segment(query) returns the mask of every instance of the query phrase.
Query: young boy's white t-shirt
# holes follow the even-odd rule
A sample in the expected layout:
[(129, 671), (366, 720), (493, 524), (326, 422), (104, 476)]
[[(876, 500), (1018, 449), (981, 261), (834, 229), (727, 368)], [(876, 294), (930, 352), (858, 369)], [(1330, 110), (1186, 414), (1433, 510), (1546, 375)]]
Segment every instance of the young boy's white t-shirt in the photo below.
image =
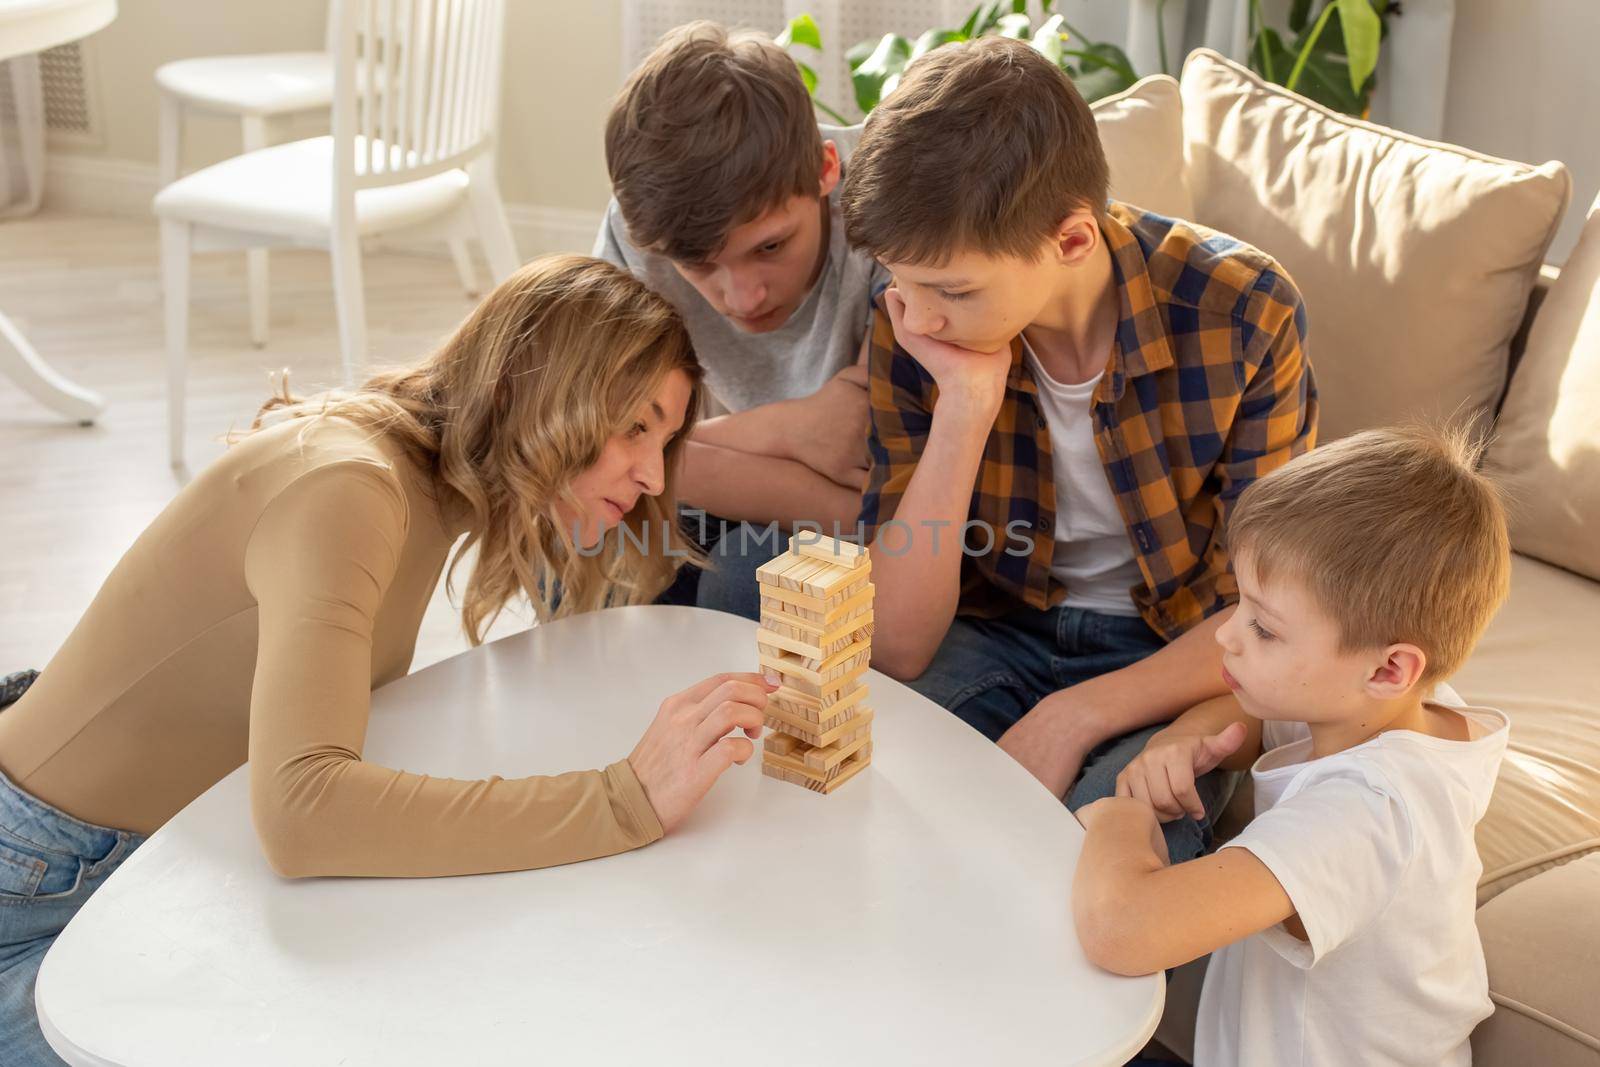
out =
[(1471, 724), (1470, 741), (1451, 741), (1408, 731), (1392, 731), (1335, 755), (1309, 761), (1310, 731), (1303, 723), (1263, 723), (1263, 755), (1253, 767), (1256, 817), (1240, 835), (1222, 847), (1246, 848), (1271, 870), (1294, 904), (1310, 942), (1293, 937), (1281, 924), (1213, 953), (1205, 976), (1196, 1035), (1196, 1067), (1335, 1065), (1468, 1065), (1471, 1030), (1493, 1011), (1475, 918), (1477, 885), (1482, 869), (1473, 834), (1487, 807), (1508, 738), (1507, 718), (1495, 709), (1466, 706), (1450, 687), (1440, 685), (1433, 702), (1457, 709)]

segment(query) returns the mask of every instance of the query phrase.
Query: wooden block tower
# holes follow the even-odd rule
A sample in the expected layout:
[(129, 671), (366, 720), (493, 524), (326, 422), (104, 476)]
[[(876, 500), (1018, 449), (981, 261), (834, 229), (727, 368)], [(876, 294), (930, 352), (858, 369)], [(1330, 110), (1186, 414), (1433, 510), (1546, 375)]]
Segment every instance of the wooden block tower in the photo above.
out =
[(781, 686), (769, 699), (766, 724), (771, 732), (764, 741), (763, 774), (827, 794), (870, 764), (872, 711), (865, 703), (867, 688), (862, 677), (869, 667), (873, 623), (870, 555), (865, 548), (832, 538), (792, 537), (789, 550), (757, 570), (761, 599), (761, 620), (758, 638), (760, 669), (780, 677)]

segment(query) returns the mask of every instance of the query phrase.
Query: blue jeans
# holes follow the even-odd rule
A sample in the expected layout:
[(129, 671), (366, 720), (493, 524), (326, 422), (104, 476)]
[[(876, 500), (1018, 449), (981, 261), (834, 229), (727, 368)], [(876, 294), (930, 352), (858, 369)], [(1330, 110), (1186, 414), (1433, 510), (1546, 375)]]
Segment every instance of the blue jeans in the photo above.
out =
[[(1140, 618), (1101, 614), (1069, 606), (1042, 611), (1023, 608), (997, 619), (956, 618), (928, 669), (908, 686), (947, 709), (994, 741), (1048, 695), (1132, 664), (1163, 647), (1165, 641)], [(1074, 811), (1097, 799), (1114, 795), (1116, 778), (1164, 723), (1108, 740), (1090, 752), (1065, 801)], [(1171, 861), (1175, 863), (1195, 858), (1212, 846), (1212, 823), (1231, 796), (1238, 775), (1215, 770), (1197, 780), (1197, 790), (1208, 814), (1204, 820), (1180, 819), (1163, 825)]]
[(29, 795), (0, 773), (0, 1060), (8, 1067), (61, 1067), (63, 1061), (52, 1051), (41, 1033), (33, 1000), (36, 977), (45, 953), (76, 912), (122, 862), (146, 839), (139, 834), (87, 824)]
[(696, 512), (686, 512), (687, 518), (680, 516), (685, 535), (700, 545), (708, 556), (705, 570), (687, 566), (681, 569), (673, 584), (657, 599), (656, 603), (696, 606), (731, 613), (756, 621), (760, 618), (759, 592), (755, 571), (787, 548), (790, 535), (768, 528), (706, 516), (702, 525)]

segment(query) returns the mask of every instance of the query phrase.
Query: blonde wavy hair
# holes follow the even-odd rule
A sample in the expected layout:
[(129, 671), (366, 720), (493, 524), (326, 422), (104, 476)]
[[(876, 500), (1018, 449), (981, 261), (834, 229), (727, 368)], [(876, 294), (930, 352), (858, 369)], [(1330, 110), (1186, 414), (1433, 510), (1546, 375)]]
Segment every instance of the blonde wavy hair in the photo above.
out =
[[(340, 417), (395, 439), (431, 479), (440, 507), (459, 500), (469, 513), (469, 534), (450, 566), (446, 584), (453, 597), (456, 567), (470, 548), (478, 554), (461, 602), (463, 629), (474, 646), (514, 596), (527, 595), (541, 621), (608, 606), (649, 602), (665, 588), (685, 561), (704, 559), (680, 534), (676, 517), (675, 473), (685, 437), (702, 404), (702, 373), (681, 318), (667, 302), (626, 271), (592, 257), (561, 255), (532, 260), (489, 294), (444, 344), (419, 365), (378, 373), (353, 392), (334, 392), (303, 399), (289, 394), (286, 372), (281, 391), (264, 404), (247, 433), (288, 419)], [(573, 479), (596, 462), (609, 439), (626, 428), (674, 370), (686, 373), (692, 386), (683, 431), (666, 446), (664, 493), (642, 497), (618, 527), (607, 531), (603, 545), (579, 551), (553, 510), (557, 500), (578, 507), (570, 488)]]

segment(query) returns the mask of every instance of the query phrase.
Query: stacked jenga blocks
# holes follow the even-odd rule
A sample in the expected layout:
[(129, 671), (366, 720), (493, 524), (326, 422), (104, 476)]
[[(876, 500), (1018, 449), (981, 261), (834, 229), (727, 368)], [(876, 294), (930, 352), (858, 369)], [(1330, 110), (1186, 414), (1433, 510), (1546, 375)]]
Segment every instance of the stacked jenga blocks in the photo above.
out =
[(871, 566), (867, 549), (838, 539), (808, 535), (792, 537), (789, 550), (758, 569), (762, 621), (757, 635), (761, 670), (779, 676), (780, 688), (769, 697), (762, 765), (764, 774), (826, 794), (833, 791), (870, 764), (872, 711), (866, 704), (867, 689), (863, 677), (869, 666), (873, 626)]

